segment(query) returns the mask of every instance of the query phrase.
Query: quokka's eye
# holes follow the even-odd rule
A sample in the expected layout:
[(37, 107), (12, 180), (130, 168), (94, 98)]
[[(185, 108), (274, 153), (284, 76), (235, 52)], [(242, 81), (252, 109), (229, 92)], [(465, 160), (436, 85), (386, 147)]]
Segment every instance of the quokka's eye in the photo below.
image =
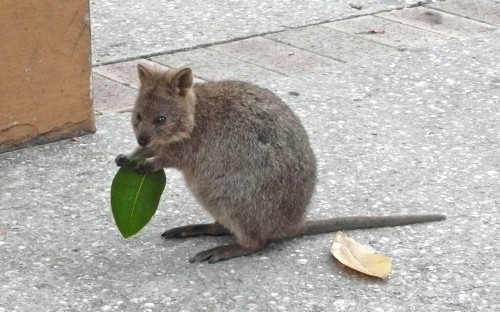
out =
[(160, 125), (165, 124), (166, 120), (166, 117), (162, 116), (158, 116), (160, 117), (155, 118), (154, 122), (156, 123), (154, 124)]
[(143, 120), (142, 119), (141, 115), (138, 113), (137, 112), (136, 119), (139, 121)]

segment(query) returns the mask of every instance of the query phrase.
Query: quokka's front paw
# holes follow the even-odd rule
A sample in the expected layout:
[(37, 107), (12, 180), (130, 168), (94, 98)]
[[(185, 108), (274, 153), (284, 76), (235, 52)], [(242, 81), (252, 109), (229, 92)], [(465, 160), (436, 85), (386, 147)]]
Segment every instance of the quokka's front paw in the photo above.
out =
[(127, 156), (123, 154), (119, 154), (115, 159), (115, 164), (116, 162), (117, 166), (122, 166), (126, 164), (130, 161)]
[(150, 163), (146, 161), (147, 162), (137, 164), (134, 168), (135, 171), (140, 174), (143, 174), (154, 171), (154, 166)]

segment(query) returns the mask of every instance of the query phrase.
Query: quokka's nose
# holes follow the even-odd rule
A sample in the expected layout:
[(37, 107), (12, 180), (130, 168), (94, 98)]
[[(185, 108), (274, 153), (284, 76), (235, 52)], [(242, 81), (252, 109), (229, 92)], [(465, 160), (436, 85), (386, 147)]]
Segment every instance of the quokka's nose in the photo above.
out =
[(139, 145), (141, 146), (145, 146), (149, 143), (149, 139), (146, 137), (139, 137), (138, 140), (137, 139)]

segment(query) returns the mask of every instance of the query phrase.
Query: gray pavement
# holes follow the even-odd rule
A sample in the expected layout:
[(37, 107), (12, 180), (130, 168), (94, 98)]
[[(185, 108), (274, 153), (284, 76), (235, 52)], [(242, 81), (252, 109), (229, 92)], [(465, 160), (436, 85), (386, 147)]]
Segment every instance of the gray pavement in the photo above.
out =
[[(495, 0), (467, 1), (440, 1), (406, 11), (393, 11), (409, 3), (398, 1), (357, 1), (364, 7), (358, 11), (340, 1), (279, 2), (235, 1), (226, 5), (193, 1), (127, 1), (105, 1), (93, 2), (94, 44), (94, 94), (98, 131), (95, 135), (0, 154), (0, 264), (0, 311), (428, 311), (500, 311), (500, 249), (499, 245), (500, 165), (500, 2)], [(445, 213), (449, 218), (443, 222), (392, 228), (352, 231), (347, 234), (393, 258), (394, 270), (387, 282), (362, 276), (342, 267), (328, 252), (334, 235), (326, 234), (272, 243), (258, 254), (215, 264), (189, 264), (187, 260), (196, 252), (233, 241), (230, 237), (163, 240), (160, 235), (167, 227), (211, 220), (187, 191), (178, 172), (167, 170), (167, 185), (158, 212), (144, 230), (129, 240), (122, 239), (112, 220), (109, 205), (110, 183), (116, 171), (114, 156), (136, 146), (127, 113), (117, 113), (131, 105), (137, 89), (134, 66), (145, 59), (163, 67), (191, 66), (199, 80), (236, 79), (251, 81), (274, 91), (296, 111), (306, 127), (319, 162), (319, 184), (308, 215), (312, 218), (353, 215), (432, 212)], [(437, 24), (433, 14), (439, 14), (442, 20)]]
[(221, 42), (313, 24), (403, 7), (408, 4), (414, 4), (420, 1), (386, 0), (371, 0), (351, 1), (363, 5), (361, 10), (354, 9), (349, 5), (349, 1), (337, 0), (314, 0), (304, 1), (298, 0), (268, 1), (256, 0), (218, 2), (214, 1), (180, 0), (165, 1), (149, 0), (90, 0), (93, 26), (93, 60), (95, 64), (119, 61), (144, 55), (158, 54)]

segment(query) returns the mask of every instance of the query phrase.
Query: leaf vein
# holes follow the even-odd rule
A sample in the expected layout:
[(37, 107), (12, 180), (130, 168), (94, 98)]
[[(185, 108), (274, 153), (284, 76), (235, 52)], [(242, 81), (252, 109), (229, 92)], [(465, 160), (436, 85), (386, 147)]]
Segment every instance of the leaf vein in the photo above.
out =
[(136, 194), (132, 208), (132, 209), (127, 226), (127, 233), (129, 233), (132, 221), (136, 207), (137, 200), (141, 191), (145, 178), (147, 175), (148, 174), (144, 174), (141, 180), (138, 190)]

